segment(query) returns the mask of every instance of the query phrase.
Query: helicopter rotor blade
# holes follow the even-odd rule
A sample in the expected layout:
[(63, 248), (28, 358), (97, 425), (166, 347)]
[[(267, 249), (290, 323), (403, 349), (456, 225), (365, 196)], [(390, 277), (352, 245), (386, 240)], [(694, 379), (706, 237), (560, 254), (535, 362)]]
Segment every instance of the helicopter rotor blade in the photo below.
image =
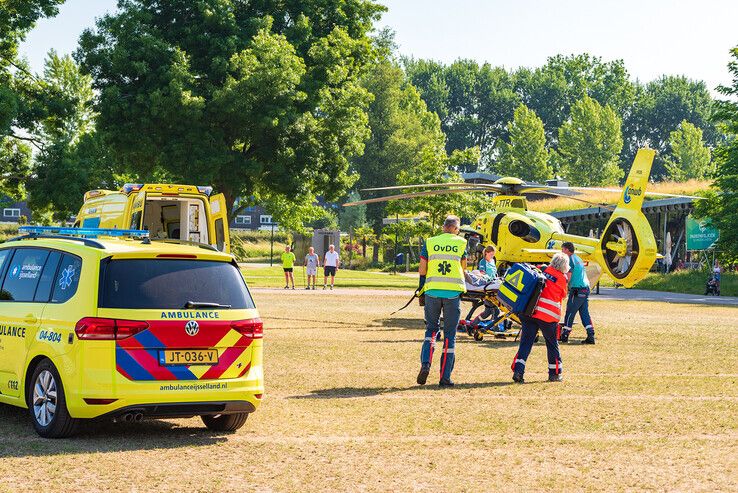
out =
[(414, 184), (369, 188), (361, 189), (361, 191), (373, 191), (394, 190), (398, 190), (414, 188), (429, 188), (433, 187), (452, 188), (459, 188), (478, 187), (488, 189), (491, 191), (500, 191), (504, 188), (500, 185), (488, 184), (462, 183), (434, 183), (432, 184)]
[[(624, 189), (596, 187), (544, 187), (547, 189), (552, 189), (564, 191), (568, 190), (583, 191), (596, 191), (614, 193), (622, 193)], [(645, 190), (645, 195), (656, 197), (673, 197), (677, 198), (704, 199), (704, 197), (689, 195), (665, 193), (661, 192), (656, 192)]]
[(394, 195), (344, 203), (343, 206), (353, 206), (372, 203), (385, 202), (393, 200), (410, 199), (420, 197), (439, 195), (470, 192), (490, 192), (485, 188), (471, 188), (458, 188), (443, 190), (434, 190), (402, 194)]
[[(612, 211), (616, 209), (611, 206), (597, 203), (568, 195), (556, 193), (557, 192), (552, 192), (548, 190), (543, 189), (538, 191), (538, 193), (545, 194), (572, 200), (585, 203), (593, 206), (606, 209)], [(526, 191), (522, 193), (527, 193)]]

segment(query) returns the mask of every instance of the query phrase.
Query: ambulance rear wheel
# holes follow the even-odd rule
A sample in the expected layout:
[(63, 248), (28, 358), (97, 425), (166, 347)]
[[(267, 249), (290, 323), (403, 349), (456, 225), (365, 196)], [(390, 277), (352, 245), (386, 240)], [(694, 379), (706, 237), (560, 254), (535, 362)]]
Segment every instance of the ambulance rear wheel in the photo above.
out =
[(76, 432), (79, 424), (79, 420), (71, 417), (68, 411), (62, 381), (56, 368), (50, 360), (44, 359), (35, 368), (28, 387), (27, 400), (29, 411), (34, 428), (39, 435), (45, 438), (62, 438), (70, 436)]
[(214, 415), (202, 415), (201, 418), (206, 427), (212, 431), (225, 432), (233, 432), (241, 428), (247, 420), (249, 413), (234, 413), (236, 414)]

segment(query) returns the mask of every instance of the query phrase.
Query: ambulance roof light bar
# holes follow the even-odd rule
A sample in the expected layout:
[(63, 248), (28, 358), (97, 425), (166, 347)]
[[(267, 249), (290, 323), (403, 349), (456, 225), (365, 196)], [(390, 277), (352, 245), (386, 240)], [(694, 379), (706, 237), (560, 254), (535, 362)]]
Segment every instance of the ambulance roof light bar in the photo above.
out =
[(149, 238), (149, 231), (145, 230), (127, 229), (99, 228), (83, 228), (44, 226), (21, 226), (18, 231), (32, 236), (46, 235), (89, 237), (95, 238), (100, 236), (115, 237), (122, 237), (145, 238)]
[(138, 191), (142, 188), (143, 188), (144, 184), (139, 184), (127, 183), (123, 185), (122, 190), (125, 193), (129, 193), (133, 192)]

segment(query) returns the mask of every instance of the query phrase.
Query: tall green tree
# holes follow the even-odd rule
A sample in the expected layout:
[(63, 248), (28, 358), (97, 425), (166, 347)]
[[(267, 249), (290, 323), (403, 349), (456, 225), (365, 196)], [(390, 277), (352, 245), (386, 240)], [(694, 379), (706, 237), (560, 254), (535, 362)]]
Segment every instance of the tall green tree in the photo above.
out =
[(558, 152), (560, 171), (568, 180), (571, 185), (587, 186), (612, 184), (623, 176), (623, 172), (618, 165), (618, 158), (623, 145), (621, 130), (621, 120), (610, 106), (602, 106), (591, 97), (585, 97), (572, 106), (570, 119), (560, 127)]
[(76, 57), (92, 76), (99, 95), (96, 107), (99, 113), (98, 128), (123, 164), (144, 176), (157, 167), (186, 182), (210, 182), (225, 195), (230, 214), (237, 197), (282, 195), (311, 204), (317, 194), (331, 200), (340, 197), (356, 178), (348, 173), (349, 157), (361, 154), (368, 132), (366, 108), (371, 96), (358, 82), (374, 51), (367, 33), (384, 8), (369, 0), (325, 0), (244, 2), (237, 0), (169, 0), (122, 0), (117, 13), (99, 19), (95, 30), (83, 32)]
[(31, 146), (41, 147), (41, 143), (33, 132), (38, 121), (54, 112), (64, 114), (68, 109), (57, 93), (44, 85), (31, 73), (27, 63), (18, 59), (17, 47), (40, 18), (56, 15), (58, 7), (64, 0), (0, 0), (0, 195), (19, 199), (26, 193), (24, 184), (31, 170)]
[(82, 74), (78, 66), (69, 55), (61, 57), (52, 50), (46, 58), (43, 75), (39, 82), (62, 97), (69, 103), (68, 111), (62, 113), (52, 112), (45, 115), (33, 124), (33, 134), (40, 144), (35, 156), (32, 175), (27, 181), (30, 206), (36, 211), (50, 210), (52, 218), (61, 221), (78, 212), (86, 191), (97, 188), (117, 188), (125, 180), (124, 171), (117, 162), (99, 135), (94, 132), (94, 112), (91, 105), (93, 99), (92, 80), (89, 75)]
[(711, 199), (707, 201), (700, 201), (696, 206), (697, 215), (711, 217), (713, 223), (720, 231), (717, 249), (722, 252), (732, 262), (738, 261), (738, 208), (738, 46), (731, 50), (732, 59), (728, 66), (732, 79), (731, 85), (721, 86), (717, 90), (726, 98), (717, 102), (713, 117), (714, 121), (724, 129), (728, 137), (715, 151), (715, 160), (717, 164), (714, 185), (717, 193), (713, 194)]
[(669, 177), (665, 162), (675, 160), (671, 156), (670, 142), (671, 132), (685, 120), (703, 130), (703, 139), (708, 147), (713, 148), (720, 142), (720, 134), (710, 117), (713, 99), (704, 82), (692, 80), (682, 76), (664, 76), (638, 88), (636, 99), (630, 112), (623, 114), (623, 132), (625, 144), (621, 157), (622, 165), (627, 169), (631, 164), (638, 149), (647, 146), (657, 151), (651, 174), (652, 178), (663, 179)]
[(669, 141), (670, 149), (670, 155), (665, 164), (670, 180), (681, 181), (694, 178), (703, 179), (711, 175), (714, 170), (711, 161), (711, 151), (704, 144), (702, 130), (684, 119), (677, 129), (671, 132)]
[[(443, 66), (435, 62), (407, 59), (403, 62), (409, 78), (418, 88), (429, 109), (436, 112), (441, 120), (442, 128), (446, 136), (446, 149), (448, 153), (469, 148), (477, 147), (481, 150), (481, 164), (493, 162), (499, 154), (499, 146), (507, 137), (507, 122), (511, 120), (515, 109), (521, 100), (515, 90), (513, 78), (505, 69), (487, 64), (479, 65), (476, 61), (460, 59), (448, 66)], [(477, 171), (477, 163), (459, 163), (463, 166), (457, 171)]]
[(543, 121), (548, 145), (555, 146), (559, 135), (558, 130), (569, 117), (573, 104), (585, 97), (590, 97), (602, 105), (609, 105), (620, 115), (627, 113), (632, 105), (636, 91), (622, 60), (605, 62), (600, 58), (585, 54), (567, 56), (559, 55), (550, 57), (544, 66), (532, 70), (525, 68), (518, 70), (515, 74), (516, 89), (522, 96), (522, 102), (534, 111)]
[[(441, 160), (445, 156), (444, 145), (444, 137), (437, 115), (429, 111), (415, 88), (406, 79), (402, 70), (393, 60), (385, 58), (374, 64), (363, 79), (361, 84), (374, 96), (368, 111), (371, 136), (367, 141), (363, 155), (355, 157), (352, 161), (352, 170), (359, 176), (356, 187), (360, 189), (396, 185), (403, 170), (408, 170), (412, 173), (419, 169), (429, 160)], [(376, 236), (379, 237), (383, 227), (382, 220), (385, 216), (386, 203), (367, 204), (366, 217)], [(375, 262), (378, 258), (378, 252), (375, 248)]]
[(522, 104), (515, 110), (513, 119), (508, 125), (507, 129), (509, 134), (510, 143), (505, 145), (499, 167), (494, 170), (500, 174), (518, 177), (526, 181), (543, 182), (551, 177), (552, 172), (548, 163), (549, 155), (546, 145), (546, 139), (542, 120), (533, 111)]

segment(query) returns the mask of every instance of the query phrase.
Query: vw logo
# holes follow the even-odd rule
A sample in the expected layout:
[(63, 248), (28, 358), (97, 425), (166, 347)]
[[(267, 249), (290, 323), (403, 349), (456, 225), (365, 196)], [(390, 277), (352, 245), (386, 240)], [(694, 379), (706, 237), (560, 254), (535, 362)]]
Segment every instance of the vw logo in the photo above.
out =
[(184, 328), (186, 333), (190, 336), (195, 336), (199, 331), (199, 325), (197, 321), (193, 320), (187, 322)]

